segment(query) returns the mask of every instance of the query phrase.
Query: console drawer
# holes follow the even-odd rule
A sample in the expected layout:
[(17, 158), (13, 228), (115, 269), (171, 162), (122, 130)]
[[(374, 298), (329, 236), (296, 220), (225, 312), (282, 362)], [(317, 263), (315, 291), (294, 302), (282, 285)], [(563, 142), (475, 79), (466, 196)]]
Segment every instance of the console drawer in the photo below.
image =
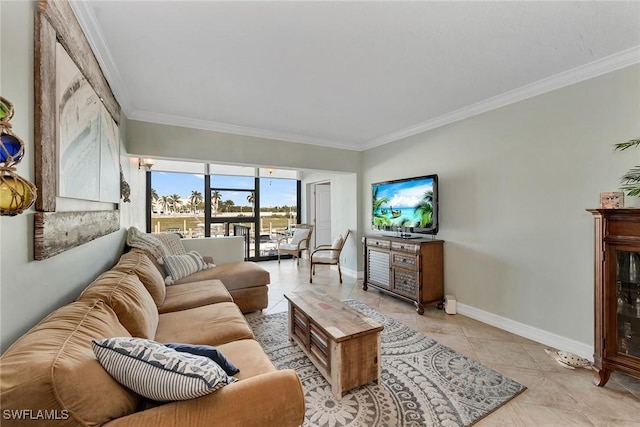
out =
[(420, 245), (402, 242), (391, 242), (391, 249), (394, 251), (399, 251), (411, 253), (416, 253), (416, 254), (420, 252)]
[(389, 249), (390, 247), (391, 242), (388, 241), (369, 238), (367, 238), (366, 242), (367, 246), (371, 247), (375, 247), (383, 249)]
[(392, 264), (396, 266), (400, 266), (409, 269), (413, 269), (417, 268), (417, 259), (418, 259), (417, 255), (411, 255), (400, 253), (392, 253)]

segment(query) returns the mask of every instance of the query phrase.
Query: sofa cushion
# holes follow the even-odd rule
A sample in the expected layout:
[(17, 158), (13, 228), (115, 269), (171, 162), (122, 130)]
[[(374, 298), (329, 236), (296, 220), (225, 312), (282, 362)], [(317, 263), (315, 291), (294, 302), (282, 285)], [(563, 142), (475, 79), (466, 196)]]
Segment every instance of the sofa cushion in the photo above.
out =
[(159, 316), (159, 322), (155, 340), (161, 342), (186, 342), (194, 344), (205, 344), (217, 346), (224, 343), (240, 339), (253, 338), (253, 333), (239, 309), (234, 303), (228, 302), (219, 303), (176, 312), (164, 313)]
[(154, 234), (144, 233), (135, 227), (131, 227), (128, 229), (126, 241), (127, 245), (134, 248), (139, 248), (149, 253), (159, 264), (163, 264), (162, 257), (167, 254), (162, 243)]
[(166, 287), (166, 297), (164, 303), (157, 308), (160, 313), (164, 313), (188, 309), (221, 302), (233, 302), (234, 300), (224, 285), (220, 280), (204, 280), (206, 281), (195, 282), (178, 285), (174, 285)]
[[(115, 336), (125, 336), (129, 333), (119, 322), (115, 312), (102, 300), (73, 302), (53, 312), (15, 342), (0, 358), (0, 393), (3, 410), (13, 410), (54, 411), (58, 414), (67, 413), (70, 418), (56, 421), (56, 426), (100, 425), (135, 412), (141, 401), (140, 397), (117, 382), (106, 372), (96, 359), (91, 347), (91, 340)], [(2, 425), (21, 425), (20, 421), (3, 419)], [(30, 424), (37, 425), (38, 421)]]
[(180, 352), (151, 340), (129, 337), (114, 337), (92, 342), (93, 350), (102, 366), (119, 382), (134, 391), (143, 396), (156, 401), (169, 401), (193, 399), (210, 393), (230, 383), (237, 381), (234, 377), (229, 377), (219, 365), (207, 357)]
[(237, 340), (216, 347), (224, 353), (226, 358), (239, 368), (240, 372), (234, 376), (240, 380), (246, 379), (255, 376), (277, 371), (275, 367), (268, 357), (263, 349), (257, 341), (252, 339)]
[(141, 249), (133, 249), (130, 252), (123, 254), (118, 262), (112, 269), (114, 270), (137, 275), (140, 280), (150, 294), (154, 301), (156, 306), (160, 306), (164, 301), (166, 296), (166, 287), (163, 277), (147, 255)]
[(230, 292), (234, 302), (243, 313), (247, 313), (258, 310), (261, 310), (268, 307), (269, 303), (268, 292), (268, 286), (261, 286), (252, 288), (238, 289)]
[(269, 272), (254, 262), (237, 262), (233, 263), (222, 264), (215, 267), (200, 271), (175, 282), (174, 284), (180, 284), (211, 279), (216, 279), (221, 280), (229, 291), (240, 289), (262, 286), (266, 286), (270, 281), (270, 277)]
[(79, 296), (77, 300), (103, 299), (116, 313), (120, 322), (129, 332), (132, 336), (146, 338), (155, 338), (158, 321), (158, 313), (157, 308), (150, 294), (139, 280), (138, 276), (114, 270), (108, 270), (91, 283)]
[(153, 236), (160, 240), (164, 247), (166, 255), (183, 255), (187, 252), (182, 243), (180, 236), (176, 233), (158, 233)]
[(219, 349), (213, 346), (202, 344), (196, 345), (185, 343), (165, 343), (164, 345), (177, 351), (206, 357), (212, 360), (222, 368), (227, 375), (236, 375), (240, 370), (230, 361), (229, 361)]
[(180, 255), (167, 255), (163, 257), (166, 276), (165, 282), (168, 286), (183, 278), (199, 271), (209, 268), (209, 264), (206, 264), (202, 256), (197, 251), (192, 251), (188, 253)]

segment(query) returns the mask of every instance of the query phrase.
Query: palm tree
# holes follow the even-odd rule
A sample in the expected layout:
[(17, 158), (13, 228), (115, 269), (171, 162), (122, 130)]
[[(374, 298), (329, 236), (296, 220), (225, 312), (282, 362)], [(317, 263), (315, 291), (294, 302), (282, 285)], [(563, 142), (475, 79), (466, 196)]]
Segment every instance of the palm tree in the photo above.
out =
[(171, 207), (172, 202), (171, 198), (168, 196), (163, 196), (159, 198), (159, 202), (161, 206), (163, 211), (166, 213), (169, 209), (170, 205)]
[(379, 186), (374, 186), (372, 196), (372, 205), (373, 225), (378, 226), (386, 226), (391, 225), (391, 219), (381, 213), (381, 209), (383, 205), (389, 202), (389, 200), (387, 197), (379, 198), (378, 197)]
[(201, 192), (197, 191), (192, 191), (191, 195), (189, 198), (189, 200), (191, 204), (192, 212), (196, 214), (196, 210), (200, 203), (203, 201), (203, 197)]
[(181, 206), (181, 196), (177, 194), (174, 194), (170, 196), (172, 200), (172, 204), (174, 212), (177, 212), (178, 210)]
[(214, 215), (214, 216), (218, 213), (219, 207), (219, 203), (221, 199), (222, 195), (221, 194), (218, 190), (213, 190), (211, 194), (212, 202), (212, 208)]
[(251, 209), (251, 216), (253, 216), (253, 212), (255, 196), (255, 192), (252, 191), (247, 197), (247, 201), (249, 202)]
[(223, 206), (225, 206), (225, 211), (228, 212), (229, 212), (230, 208), (236, 204), (231, 200), (230, 199), (223, 202)]
[(434, 191), (430, 190), (425, 192), (422, 199), (419, 204), (414, 211), (417, 214), (421, 216), (420, 227), (424, 227), (427, 225), (432, 223), (433, 213), (433, 192)]
[(151, 200), (152, 210), (156, 210), (155, 209), (159, 200), (159, 196), (156, 190), (152, 188), (151, 191)]

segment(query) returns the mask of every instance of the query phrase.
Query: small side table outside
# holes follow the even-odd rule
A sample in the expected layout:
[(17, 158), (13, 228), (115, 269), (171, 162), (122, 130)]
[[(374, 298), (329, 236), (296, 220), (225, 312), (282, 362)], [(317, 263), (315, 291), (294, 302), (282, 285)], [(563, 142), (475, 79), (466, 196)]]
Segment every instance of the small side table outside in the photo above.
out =
[(326, 295), (321, 295), (313, 291), (287, 293), (283, 296), (289, 301), (289, 338), (297, 343), (324, 377), (331, 385), (333, 393), (339, 400), (347, 390), (372, 382), (379, 383), (381, 366), (380, 336), (383, 326), (372, 319), (353, 309), (337, 299)]

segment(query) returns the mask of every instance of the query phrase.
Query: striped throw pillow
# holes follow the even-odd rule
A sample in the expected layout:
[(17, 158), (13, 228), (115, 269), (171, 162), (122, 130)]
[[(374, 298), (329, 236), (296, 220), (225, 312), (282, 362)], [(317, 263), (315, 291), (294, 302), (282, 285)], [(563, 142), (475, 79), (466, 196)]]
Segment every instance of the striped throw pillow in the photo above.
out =
[(222, 368), (209, 358), (176, 351), (157, 342), (145, 339), (130, 337), (114, 337), (97, 341), (93, 339), (92, 344), (93, 351), (99, 362), (116, 381), (144, 397), (160, 402), (192, 399), (211, 393), (238, 380), (234, 377), (228, 376)]
[(162, 242), (166, 255), (182, 255), (187, 253), (182, 243), (179, 235), (175, 233), (160, 233), (153, 236)]
[(209, 266), (198, 252), (194, 251), (191, 251), (183, 255), (167, 255), (163, 257), (164, 263), (163, 265), (167, 276), (165, 279), (165, 284), (170, 285), (184, 277), (207, 268), (209, 268)]

